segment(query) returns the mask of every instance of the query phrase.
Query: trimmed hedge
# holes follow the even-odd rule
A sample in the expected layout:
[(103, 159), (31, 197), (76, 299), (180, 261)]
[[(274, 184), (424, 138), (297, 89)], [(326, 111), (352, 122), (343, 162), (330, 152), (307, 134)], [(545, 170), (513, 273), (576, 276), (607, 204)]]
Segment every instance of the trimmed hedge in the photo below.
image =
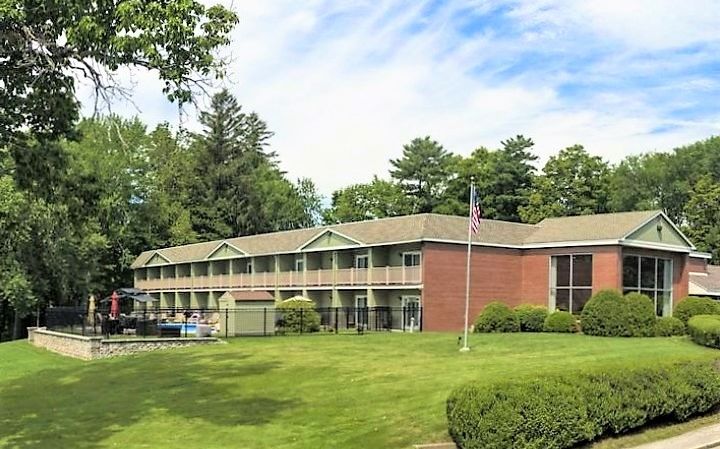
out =
[(712, 362), (688, 362), (641, 367), (633, 366), (544, 377), (522, 381), (509, 381), (493, 384), (473, 382), (452, 390), (447, 402), (447, 414), (449, 433), (460, 449), (541, 449), (563, 449), (594, 440), (601, 435), (622, 433), (639, 427), (658, 418), (685, 420), (693, 415), (705, 412), (720, 404), (720, 376)]
[(692, 340), (698, 344), (715, 348), (720, 348), (720, 315), (697, 315), (690, 318), (687, 325), (689, 334)]
[(563, 311), (557, 311), (548, 315), (544, 322), (543, 329), (546, 332), (573, 333), (578, 331), (577, 321), (574, 315), (569, 312)]
[(498, 301), (494, 301), (486, 305), (481, 314), (476, 319), (474, 325), (474, 332), (480, 333), (499, 332), (520, 332), (520, 323), (513, 310), (503, 303)]
[(515, 307), (514, 311), (520, 323), (520, 330), (524, 332), (542, 332), (545, 320), (548, 315), (548, 311), (546, 307), (525, 304)]
[(587, 335), (604, 336), (643, 337), (654, 335), (656, 318), (652, 302), (648, 297), (634, 292), (623, 297), (617, 290), (602, 290), (594, 295), (583, 308), (581, 316), (582, 331)]
[(690, 318), (697, 315), (716, 315), (720, 314), (720, 305), (718, 302), (706, 297), (686, 297), (677, 304), (673, 315), (684, 323), (687, 324)]
[(658, 318), (655, 324), (655, 336), (662, 337), (676, 336), (680, 336), (685, 334), (685, 326), (683, 322), (677, 318), (668, 316), (670, 317), (662, 317)]

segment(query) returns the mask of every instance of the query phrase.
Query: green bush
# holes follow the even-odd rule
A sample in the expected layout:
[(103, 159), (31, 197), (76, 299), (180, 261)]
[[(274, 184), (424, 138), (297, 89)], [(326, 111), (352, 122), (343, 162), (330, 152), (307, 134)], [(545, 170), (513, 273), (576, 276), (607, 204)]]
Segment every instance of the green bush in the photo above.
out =
[(543, 326), (543, 330), (547, 332), (570, 333), (577, 332), (578, 329), (576, 317), (570, 313), (565, 311), (556, 311), (556, 312), (549, 314), (545, 320)]
[(690, 318), (696, 315), (715, 315), (720, 314), (720, 305), (718, 302), (706, 297), (686, 297), (677, 304), (673, 315), (684, 323), (687, 324)]
[(649, 337), (655, 335), (655, 327), (657, 319), (655, 308), (653, 302), (648, 296), (635, 292), (626, 294), (624, 298), (628, 312), (628, 326), (633, 337)]
[(634, 292), (624, 296), (615, 290), (602, 290), (594, 295), (586, 304), (581, 315), (582, 330), (585, 334), (599, 336), (610, 336), (641, 337), (654, 335), (656, 317), (652, 302), (648, 297)]
[(474, 325), (474, 332), (516, 332), (520, 331), (520, 324), (518, 319), (514, 312), (505, 304), (498, 301), (487, 304), (480, 315), (476, 318)]
[(282, 302), (276, 306), (279, 316), (277, 320), (277, 325), (280, 331), (296, 333), (307, 333), (319, 331), (320, 327), (321, 318), (319, 314), (315, 309), (315, 303), (311, 301), (293, 300)]
[(630, 366), (560, 375), (546, 376), (524, 381), (507, 381), (499, 383), (473, 382), (454, 389), (447, 400), (447, 414), (449, 433), (460, 449), (540, 449), (564, 449), (593, 440), (602, 435), (623, 433), (660, 418), (682, 420), (696, 414), (705, 412), (720, 404), (720, 376), (712, 362), (687, 362), (679, 364), (665, 364), (642, 367)]
[(657, 319), (655, 326), (655, 335), (659, 337), (679, 336), (685, 334), (685, 326), (682, 321), (675, 317), (661, 317)]
[(692, 340), (698, 344), (715, 348), (720, 348), (720, 315), (695, 315), (689, 319), (687, 324), (688, 332)]
[(548, 315), (548, 311), (546, 307), (525, 304), (515, 307), (514, 311), (520, 323), (520, 330), (524, 332), (542, 332), (545, 320)]

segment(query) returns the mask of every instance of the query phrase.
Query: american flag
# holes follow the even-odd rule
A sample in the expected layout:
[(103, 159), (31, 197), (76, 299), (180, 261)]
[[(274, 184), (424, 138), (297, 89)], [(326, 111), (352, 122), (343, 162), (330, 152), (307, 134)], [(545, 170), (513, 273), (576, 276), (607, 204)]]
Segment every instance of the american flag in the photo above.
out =
[(477, 192), (473, 186), (472, 190), (471, 205), (471, 228), (473, 234), (477, 234), (479, 231), (481, 216), (481, 211), (479, 199)]

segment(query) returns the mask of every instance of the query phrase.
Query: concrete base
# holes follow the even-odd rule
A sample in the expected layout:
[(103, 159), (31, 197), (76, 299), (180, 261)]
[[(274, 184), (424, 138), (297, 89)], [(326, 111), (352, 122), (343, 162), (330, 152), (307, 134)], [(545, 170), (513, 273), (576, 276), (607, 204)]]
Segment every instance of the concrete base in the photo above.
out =
[(639, 446), (631, 449), (707, 449), (720, 447), (720, 423), (695, 430), (679, 436)]

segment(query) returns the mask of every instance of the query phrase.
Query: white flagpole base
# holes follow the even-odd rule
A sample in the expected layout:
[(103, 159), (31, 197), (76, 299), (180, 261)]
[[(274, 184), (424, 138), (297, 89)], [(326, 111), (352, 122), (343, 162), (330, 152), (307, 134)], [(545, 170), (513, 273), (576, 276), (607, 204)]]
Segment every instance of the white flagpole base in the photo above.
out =
[(468, 352), (470, 351), (470, 347), (463, 347), (458, 351), (463, 352)]

